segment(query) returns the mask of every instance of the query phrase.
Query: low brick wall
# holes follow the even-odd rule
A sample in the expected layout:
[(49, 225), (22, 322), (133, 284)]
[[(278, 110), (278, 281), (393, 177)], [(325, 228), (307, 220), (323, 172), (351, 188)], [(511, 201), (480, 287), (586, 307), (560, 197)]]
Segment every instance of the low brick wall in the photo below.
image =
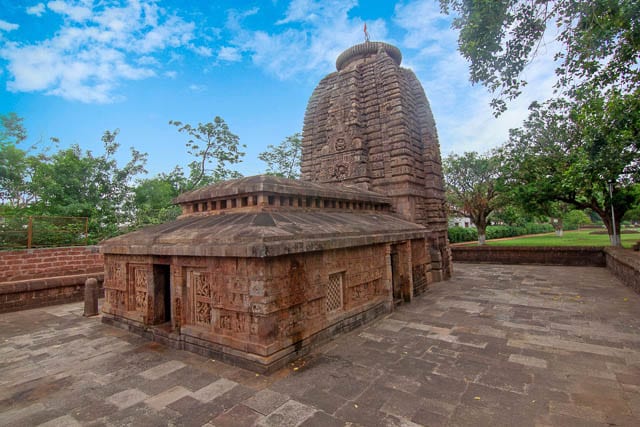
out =
[(87, 278), (92, 277), (103, 283), (104, 262), (98, 246), (87, 246), (85, 247), (75, 247), (34, 249), (0, 252), (0, 313), (82, 300), (84, 296), (84, 284)]
[(630, 287), (636, 292), (640, 294), (640, 253), (620, 248), (607, 247), (603, 250), (606, 256), (606, 266), (614, 275), (626, 285)]
[(602, 247), (503, 247), (481, 246), (451, 246), (453, 262), (493, 263), (500, 264), (532, 264), (578, 266), (593, 266), (604, 267), (606, 264), (604, 252)]

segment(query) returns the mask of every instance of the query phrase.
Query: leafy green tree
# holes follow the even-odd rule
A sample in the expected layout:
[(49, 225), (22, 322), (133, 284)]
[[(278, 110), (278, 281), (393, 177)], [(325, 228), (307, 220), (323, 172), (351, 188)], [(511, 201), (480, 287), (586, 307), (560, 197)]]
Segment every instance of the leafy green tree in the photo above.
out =
[[(522, 128), (511, 131), (510, 138), (505, 150), (509, 165), (510, 182), (519, 199), (531, 206), (543, 206), (554, 200), (567, 203), (579, 209), (590, 209), (600, 217), (607, 228), (612, 245), (619, 245), (620, 218), (637, 203), (638, 197), (634, 184), (640, 177), (638, 148), (640, 132), (640, 93), (626, 95), (613, 93), (607, 97), (594, 96), (582, 103), (571, 103), (561, 100), (550, 101), (542, 105), (534, 104)], [(608, 182), (614, 182), (612, 196), (608, 192)], [(616, 224), (612, 220), (612, 205), (616, 218)]]
[(89, 217), (89, 231), (94, 241), (118, 234), (121, 228), (131, 223), (133, 219), (131, 213), (127, 207), (133, 194), (133, 180), (138, 174), (145, 173), (146, 155), (131, 148), (131, 158), (123, 167), (119, 167), (114, 157), (120, 146), (116, 141), (119, 130), (111, 132), (106, 130), (102, 138), (104, 153), (97, 156), (89, 151), (83, 152), (78, 145), (58, 151), (39, 164), (33, 173), (32, 184), (37, 200), (33, 207), (42, 214), (61, 216), (82, 216)]
[(564, 217), (564, 222), (568, 228), (579, 228), (582, 226), (587, 225), (591, 223), (591, 219), (583, 210), (573, 209), (568, 212)]
[(181, 170), (178, 169), (169, 174), (161, 174), (156, 177), (142, 180), (138, 184), (134, 190), (134, 200), (135, 222), (134, 227), (162, 223), (174, 220), (180, 215), (181, 211), (180, 207), (173, 205), (173, 199), (180, 194), (181, 188), (185, 188), (184, 176)]
[(14, 113), (0, 115), (0, 201), (13, 209), (26, 207), (34, 198), (30, 188), (30, 178), (37, 158), (17, 146), (27, 139), (27, 132), (23, 125), (23, 119)]
[[(640, 52), (640, 3), (636, 0), (507, 0), (497, 1), (475, 0), (440, 0), (442, 12), (454, 14), (453, 27), (459, 30), (459, 51), (470, 63), (470, 80), (475, 83), (482, 83), (497, 95), (491, 103), (497, 115), (506, 109), (506, 101), (518, 96), (526, 82), (523, 76), (523, 71), (541, 51), (552, 49), (558, 62), (556, 88), (565, 96), (578, 100), (589, 96), (595, 91), (600, 96), (606, 96), (613, 90), (626, 94), (635, 91), (640, 81), (640, 68), (637, 63)], [(552, 43), (546, 39), (551, 32), (556, 40)]]
[(19, 144), (27, 139), (27, 131), (23, 124), (24, 119), (13, 112), (6, 114), (0, 115), (0, 124), (2, 127), (0, 130), (0, 144), (3, 146), (7, 144)]
[(189, 165), (190, 172), (188, 181), (189, 190), (223, 180), (241, 177), (239, 173), (230, 169), (227, 165), (233, 165), (240, 162), (245, 153), (240, 150), (246, 146), (240, 144), (238, 136), (232, 133), (223, 119), (216, 116), (212, 122), (200, 123), (196, 126), (172, 120), (168, 124), (178, 127), (178, 132), (185, 132), (189, 138), (186, 144), (188, 153), (196, 158)]
[(299, 178), (300, 174), (302, 147), (302, 137), (301, 133), (296, 133), (285, 138), (279, 145), (275, 146), (271, 144), (267, 146), (267, 150), (259, 154), (258, 158), (267, 164), (267, 173), (273, 175), (293, 179)]
[(451, 154), (443, 160), (443, 167), (445, 179), (447, 196), (450, 211), (471, 218), (478, 231), (478, 241), (481, 246), (486, 242), (486, 229), (489, 217), (500, 204), (500, 192), (498, 191), (500, 174), (500, 159), (496, 153), (481, 155), (475, 152), (466, 152), (462, 155)]

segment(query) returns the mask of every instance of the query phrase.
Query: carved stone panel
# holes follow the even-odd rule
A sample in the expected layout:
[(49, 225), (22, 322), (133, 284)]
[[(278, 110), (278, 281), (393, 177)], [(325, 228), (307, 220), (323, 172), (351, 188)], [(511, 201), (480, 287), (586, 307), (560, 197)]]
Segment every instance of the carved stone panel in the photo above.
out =
[(193, 324), (205, 327), (210, 328), (212, 324), (212, 306), (213, 286), (211, 273), (200, 269), (189, 269), (187, 272), (187, 285), (193, 296)]
[(133, 264), (129, 266), (129, 275), (128, 280), (129, 282), (127, 292), (128, 295), (127, 310), (132, 311), (136, 311), (145, 315), (147, 314), (148, 308), (148, 294), (150, 282), (152, 275), (149, 265), (139, 265)]
[(122, 262), (111, 262), (107, 265), (106, 272), (106, 281), (109, 288), (125, 290), (126, 288), (126, 263)]

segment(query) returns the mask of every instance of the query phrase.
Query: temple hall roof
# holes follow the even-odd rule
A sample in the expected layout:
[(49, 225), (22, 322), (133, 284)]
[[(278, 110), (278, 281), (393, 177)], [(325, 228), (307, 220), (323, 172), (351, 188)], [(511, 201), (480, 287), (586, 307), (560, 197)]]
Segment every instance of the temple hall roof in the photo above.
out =
[(398, 241), (424, 237), (427, 231), (425, 227), (386, 213), (356, 213), (352, 212), (292, 210), (283, 212), (244, 212), (202, 216), (187, 216), (175, 221), (146, 228), (107, 240), (101, 244), (101, 252), (111, 254), (205, 256), (264, 257)]

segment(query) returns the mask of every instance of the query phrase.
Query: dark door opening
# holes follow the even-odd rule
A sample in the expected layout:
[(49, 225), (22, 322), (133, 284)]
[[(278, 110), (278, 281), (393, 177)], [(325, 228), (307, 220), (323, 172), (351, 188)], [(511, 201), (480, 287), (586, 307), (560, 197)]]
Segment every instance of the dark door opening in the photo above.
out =
[(153, 324), (159, 324), (169, 322), (171, 321), (171, 303), (170, 280), (170, 265), (164, 265), (156, 264), (154, 267), (154, 315)]
[(392, 289), (394, 304), (399, 304), (403, 302), (402, 293), (402, 287), (400, 281), (399, 273), (398, 256), (398, 252), (393, 252), (390, 254), (391, 264), (391, 269)]

